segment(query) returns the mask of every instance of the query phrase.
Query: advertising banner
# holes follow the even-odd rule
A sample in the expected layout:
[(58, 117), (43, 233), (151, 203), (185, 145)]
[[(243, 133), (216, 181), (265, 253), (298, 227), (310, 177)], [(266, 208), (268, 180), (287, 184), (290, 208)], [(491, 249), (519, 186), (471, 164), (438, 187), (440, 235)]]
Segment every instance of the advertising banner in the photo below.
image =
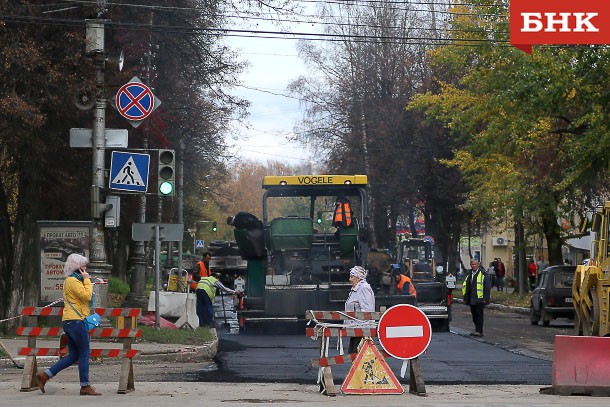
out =
[(62, 297), (64, 276), (63, 271), (63, 267), (68, 256), (73, 253), (80, 254), (89, 258), (90, 231), (91, 222), (85, 221), (38, 221), (39, 233), (39, 251), (41, 280), (40, 281), (40, 302), (45, 303), (54, 301)]

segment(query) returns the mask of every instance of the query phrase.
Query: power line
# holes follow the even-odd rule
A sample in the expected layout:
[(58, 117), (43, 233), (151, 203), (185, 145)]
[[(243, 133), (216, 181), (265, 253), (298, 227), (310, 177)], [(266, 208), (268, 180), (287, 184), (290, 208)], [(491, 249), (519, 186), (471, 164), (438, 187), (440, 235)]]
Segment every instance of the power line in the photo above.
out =
[[(433, 43), (437, 45), (450, 45), (457, 41), (462, 45), (470, 45), (462, 42), (479, 43), (487, 43), (491, 40), (484, 38), (439, 38), (416, 36), (394, 36), (390, 35), (384, 36), (375, 35), (316, 33), (263, 30), (250, 30), (219, 28), (211, 28), (158, 25), (152, 25), (141, 23), (106, 22), (107, 29), (116, 29), (121, 28), (136, 31), (150, 31), (164, 33), (175, 33), (196, 35), (204, 33), (215, 34), (221, 36), (229, 36), (249, 38), (304, 40), (313, 41), (342, 41), (351, 40), (356, 42), (373, 43), (391, 43), (396, 42), (413, 45), (417, 45)], [(28, 16), (0, 15), (0, 19), (11, 22), (20, 23), (46, 23), (51, 25), (70, 26), (83, 26), (85, 21), (79, 20)], [(495, 40), (496, 43), (508, 43), (508, 40)]]

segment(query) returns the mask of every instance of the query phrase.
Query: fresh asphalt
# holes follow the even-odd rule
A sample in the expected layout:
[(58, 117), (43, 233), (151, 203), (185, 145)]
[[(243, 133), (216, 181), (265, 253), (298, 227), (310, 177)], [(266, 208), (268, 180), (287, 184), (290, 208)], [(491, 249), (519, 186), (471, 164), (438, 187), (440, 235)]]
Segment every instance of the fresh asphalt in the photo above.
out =
[[(483, 341), (449, 332), (433, 333), (430, 345), (425, 353), (419, 356), (425, 383), (442, 385), (457, 384), (510, 384), (549, 385), (551, 381), (552, 361), (546, 360), (538, 355), (528, 355), (507, 350)], [(283, 383), (314, 384), (317, 379), (318, 369), (310, 367), (309, 361), (316, 358), (319, 353), (317, 342), (303, 335), (235, 335), (219, 332), (219, 350), (214, 360), (217, 368), (191, 372), (187, 375), (181, 374), (181, 380), (197, 382)], [(346, 377), (349, 365), (332, 366), (333, 375), (337, 379)], [(392, 358), (387, 358), (388, 363), (397, 376), (401, 370), (402, 361)], [(328, 355), (338, 355), (336, 337), (331, 342), (331, 351)], [(408, 375), (400, 382), (408, 384)], [(343, 345), (346, 351), (348, 342), (344, 340)]]

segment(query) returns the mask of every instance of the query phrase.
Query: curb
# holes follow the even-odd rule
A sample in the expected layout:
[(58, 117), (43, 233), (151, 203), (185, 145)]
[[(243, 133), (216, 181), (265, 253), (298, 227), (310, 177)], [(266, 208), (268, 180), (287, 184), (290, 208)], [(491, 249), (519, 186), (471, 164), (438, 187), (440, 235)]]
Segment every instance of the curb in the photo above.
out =
[[(500, 304), (491, 303), (486, 306), (486, 307), (490, 309), (498, 310), (503, 311), (507, 311), (528, 315), (530, 312), (530, 308), (523, 307), (509, 306), (504, 305)], [(458, 299), (454, 298), (453, 301), (454, 302), (463, 304), (463, 300), (460, 298)]]

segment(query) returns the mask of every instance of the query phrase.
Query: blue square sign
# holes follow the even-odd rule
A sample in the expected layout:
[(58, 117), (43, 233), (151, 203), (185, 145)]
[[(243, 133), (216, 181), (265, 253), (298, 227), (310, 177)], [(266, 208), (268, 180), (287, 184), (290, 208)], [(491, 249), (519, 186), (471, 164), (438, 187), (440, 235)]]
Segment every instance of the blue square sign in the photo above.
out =
[(111, 159), (110, 178), (110, 189), (138, 192), (147, 192), (150, 159), (150, 155), (146, 154), (113, 151)]

